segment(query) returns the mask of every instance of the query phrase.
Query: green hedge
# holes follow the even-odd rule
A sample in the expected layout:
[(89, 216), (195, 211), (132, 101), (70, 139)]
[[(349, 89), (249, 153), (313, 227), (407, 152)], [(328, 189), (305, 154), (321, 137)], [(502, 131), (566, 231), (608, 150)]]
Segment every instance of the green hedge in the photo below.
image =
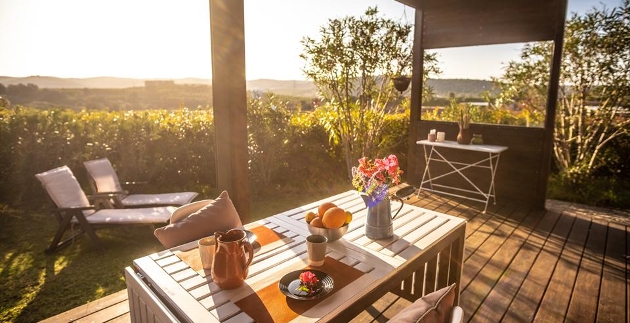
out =
[[(211, 109), (187, 110), (109, 111), (57, 109), (43, 110), (18, 106), (12, 110), (0, 109), (0, 202), (16, 206), (42, 206), (46, 196), (33, 174), (67, 164), (73, 171), (86, 192), (90, 192), (85, 170), (82, 163), (87, 160), (105, 157), (109, 158), (121, 179), (147, 181), (151, 184), (143, 189), (148, 192), (191, 190), (201, 192), (201, 197), (214, 197), (216, 190), (213, 115)], [(327, 132), (312, 112), (296, 112), (287, 108), (287, 102), (282, 102), (272, 97), (250, 99), (248, 109), (248, 138), (251, 196), (277, 193), (282, 190), (299, 190), (330, 186), (347, 180), (339, 147), (329, 144)], [(383, 138), (381, 155), (396, 153), (401, 159), (401, 165), (405, 162), (408, 116), (393, 115), (386, 119), (388, 134)]]
[(2, 110), (0, 116), (0, 148), (2, 153), (0, 163), (0, 190), (4, 192), (2, 200), (7, 203), (29, 204), (40, 197), (41, 187), (33, 175), (39, 172), (63, 165), (68, 165), (87, 191), (86, 173), (81, 162), (92, 159), (106, 157), (110, 159), (122, 180), (145, 180), (152, 184), (145, 188), (150, 191), (159, 191), (163, 189), (199, 189), (214, 184), (214, 130), (211, 111), (204, 110), (196, 111), (183, 110), (175, 111), (160, 110), (135, 112), (75, 111), (61, 109), (41, 110), (19, 107), (14, 110)]

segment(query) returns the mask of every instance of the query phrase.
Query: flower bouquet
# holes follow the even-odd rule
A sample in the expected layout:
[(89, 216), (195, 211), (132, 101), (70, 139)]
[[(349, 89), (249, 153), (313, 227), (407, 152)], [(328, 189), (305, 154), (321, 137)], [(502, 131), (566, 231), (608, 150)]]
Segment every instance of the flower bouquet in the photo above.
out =
[(395, 155), (391, 155), (386, 158), (370, 160), (366, 157), (359, 159), (359, 166), (352, 167), (352, 184), (358, 191), (367, 195), (368, 199), (367, 203), (369, 207), (373, 207), (386, 197), (390, 186), (399, 184), (401, 180), (401, 174), (404, 172), (400, 169), (397, 157)]

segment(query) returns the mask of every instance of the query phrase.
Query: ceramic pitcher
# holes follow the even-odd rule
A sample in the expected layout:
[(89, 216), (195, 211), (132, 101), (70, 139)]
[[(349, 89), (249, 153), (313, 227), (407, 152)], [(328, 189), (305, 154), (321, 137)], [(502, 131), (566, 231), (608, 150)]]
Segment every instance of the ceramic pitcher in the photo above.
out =
[(216, 241), (214, 258), (211, 271), (212, 279), (217, 285), (223, 289), (231, 289), (236, 288), (242, 285), (248, 274), (248, 269), (253, 258), (253, 247), (246, 238), (245, 230), (232, 229), (225, 233), (221, 232), (215, 232), (215, 237)]

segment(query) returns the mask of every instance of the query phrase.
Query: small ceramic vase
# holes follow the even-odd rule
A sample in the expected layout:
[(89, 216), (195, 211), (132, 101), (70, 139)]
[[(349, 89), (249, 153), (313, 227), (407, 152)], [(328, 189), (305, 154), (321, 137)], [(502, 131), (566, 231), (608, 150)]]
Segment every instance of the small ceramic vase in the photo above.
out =
[(458, 144), (470, 144), (471, 139), (470, 129), (468, 128), (460, 128), (459, 132), (457, 136), (457, 140)]
[(483, 139), (481, 134), (473, 134), (473, 136), (470, 142), (471, 145), (483, 145)]

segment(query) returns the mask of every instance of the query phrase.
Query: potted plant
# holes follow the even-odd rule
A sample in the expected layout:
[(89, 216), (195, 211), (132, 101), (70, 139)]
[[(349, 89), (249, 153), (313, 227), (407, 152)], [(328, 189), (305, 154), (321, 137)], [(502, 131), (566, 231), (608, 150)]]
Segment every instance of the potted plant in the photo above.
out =
[(392, 79), (395, 89), (402, 93), (403, 92), (407, 90), (409, 86), (411, 81), (410, 77), (403, 75), (399, 75), (401, 76), (393, 77)]

